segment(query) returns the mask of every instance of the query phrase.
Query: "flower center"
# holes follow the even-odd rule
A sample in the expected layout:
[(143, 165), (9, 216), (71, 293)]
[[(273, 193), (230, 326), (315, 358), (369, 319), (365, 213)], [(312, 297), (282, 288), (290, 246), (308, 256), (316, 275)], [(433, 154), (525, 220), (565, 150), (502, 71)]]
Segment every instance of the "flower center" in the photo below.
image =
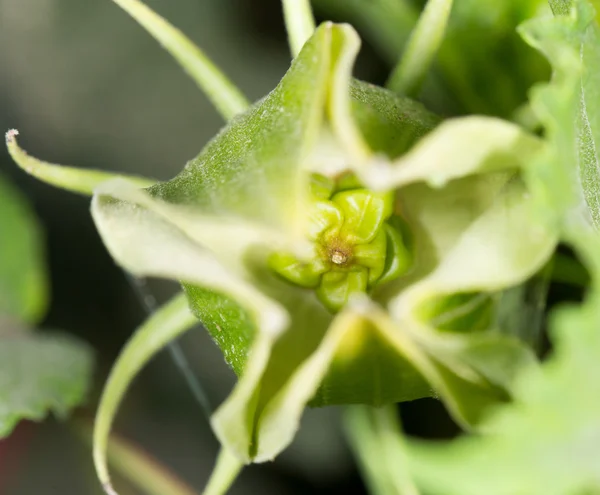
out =
[(347, 255), (344, 253), (338, 250), (334, 250), (331, 255), (331, 260), (334, 264), (338, 265), (342, 265), (346, 263), (348, 259)]
[(410, 254), (405, 246), (400, 231), (392, 225), (392, 219), (399, 219), (393, 215), (393, 195), (389, 193), (375, 193), (360, 186), (352, 176), (336, 181), (315, 174), (311, 186), (312, 200), (307, 238), (314, 244), (313, 256), (306, 259), (300, 259), (289, 253), (274, 253), (269, 260), (270, 267), (284, 279), (302, 287), (314, 289), (317, 296), (325, 306), (333, 312), (339, 311), (354, 293), (367, 293), (377, 285), (397, 277), (406, 271), (410, 263)]

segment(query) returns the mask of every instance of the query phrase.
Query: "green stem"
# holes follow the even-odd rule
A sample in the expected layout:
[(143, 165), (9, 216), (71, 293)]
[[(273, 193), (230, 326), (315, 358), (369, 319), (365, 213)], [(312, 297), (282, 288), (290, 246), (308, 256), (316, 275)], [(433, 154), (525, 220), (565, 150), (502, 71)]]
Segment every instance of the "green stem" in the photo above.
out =
[(133, 182), (141, 188), (153, 185), (155, 181), (133, 176), (126, 176), (114, 173), (90, 169), (83, 169), (46, 162), (31, 156), (18, 145), (16, 137), (19, 133), (15, 128), (6, 132), (6, 143), (9, 153), (18, 166), (27, 173), (51, 185), (73, 192), (91, 196), (98, 185), (109, 180), (119, 178)]
[(194, 43), (179, 30), (170, 24), (163, 18), (138, 0), (112, 0), (127, 12), (157, 40), (178, 62), (182, 67), (205, 93), (224, 119), (229, 120), (249, 107), (249, 103), (239, 90), (212, 62)]
[(313, 0), (312, 4), (329, 16), (341, 19), (352, 24), (357, 28), (368, 38), (389, 64), (394, 64), (398, 59), (408, 39), (410, 33), (418, 18), (418, 11), (410, 0), (345, 0), (341, 2), (337, 0)]
[(404, 52), (398, 64), (391, 74), (387, 87), (398, 93), (413, 96), (418, 92), (428, 70), (442, 42), (452, 6), (452, 0), (429, 0), (424, 9), (411, 35)]
[(196, 325), (197, 321), (190, 312), (187, 304), (187, 300), (184, 294), (178, 294), (150, 317), (138, 328), (121, 353), (113, 367), (102, 394), (95, 421), (93, 441), (94, 441), (93, 452), (94, 462), (99, 479), (108, 495), (116, 493), (112, 487), (106, 459), (108, 444), (108, 440), (114, 416), (131, 380), (151, 357), (169, 342), (188, 329)]
[(226, 449), (223, 447), (220, 452), (208, 483), (202, 495), (222, 495), (226, 493), (237, 477), (243, 466), (243, 464)]
[(380, 408), (375, 408), (364, 406), (353, 406), (348, 408), (345, 419), (345, 430), (351, 447), (356, 457), (371, 494), (376, 495), (419, 495), (419, 491), (412, 481), (408, 472), (401, 429), (395, 406), (391, 405)]
[(296, 57), (300, 52), (304, 44), (312, 35), (315, 30), (315, 22), (309, 0), (282, 0), (286, 28), (288, 35), (289, 43), (291, 51), (293, 57)]

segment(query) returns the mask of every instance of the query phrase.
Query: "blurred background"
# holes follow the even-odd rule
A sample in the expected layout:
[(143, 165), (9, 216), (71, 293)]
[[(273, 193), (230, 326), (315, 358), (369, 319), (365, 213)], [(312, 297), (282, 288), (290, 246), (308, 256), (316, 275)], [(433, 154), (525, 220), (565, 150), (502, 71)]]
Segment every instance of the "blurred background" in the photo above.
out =
[[(109, 0), (0, 0), (0, 128), (19, 128), (21, 145), (33, 154), (53, 162), (167, 179), (176, 174), (224, 123), (195, 85), (149, 35)], [(114, 265), (101, 243), (89, 214), (89, 199), (55, 189), (24, 175), (1, 149), (0, 172), (28, 196), (44, 227), (47, 258), (52, 284), (52, 304), (43, 327), (63, 329), (84, 339), (95, 348), (97, 361), (93, 391), (89, 401), (89, 415), (112, 363), (130, 334), (147, 314), (121, 270)], [(147, 0), (148, 4), (196, 41), (253, 101), (274, 88), (288, 67), (290, 60), (279, 0)], [(219, 447), (202, 412), (168, 353), (164, 352), (147, 366), (134, 384), (117, 417), (116, 431), (139, 445), (198, 491), (205, 485)], [(233, 488), (232, 494), (366, 493), (344, 439), (340, 423), (340, 409), (308, 410), (293, 445), (273, 463), (248, 467)], [(22, 423), (11, 438), (0, 443), (0, 495), (100, 494), (91, 463), (91, 451), (62, 423), (51, 419), (41, 424)], [(382, 85), (423, 2), (414, 1), (414, 9), (391, 8), (399, 24), (377, 27), (377, 13), (358, 20), (357, 29), (366, 36), (356, 72), (357, 77)], [(200, 327), (185, 335), (180, 341), (213, 406), (220, 403), (232, 387), (234, 376), (207, 335)], [(511, 90), (511, 102), (472, 108), (444, 95), (451, 91), (451, 77), (431, 89), (436, 81), (427, 81), (423, 99), (441, 114), (453, 114), (476, 110), (499, 115), (516, 111), (532, 78), (528, 76)], [(406, 430), (415, 435), (443, 437), (456, 434), (456, 429), (437, 401), (423, 400), (401, 407)], [(355, 0), (320, 0), (315, 7), (318, 19), (353, 20), (351, 5)], [(153, 282), (149, 290), (162, 301), (177, 287)], [(548, 68), (537, 58), (532, 71), (544, 78)], [(135, 489), (117, 481), (121, 495), (135, 495)]]

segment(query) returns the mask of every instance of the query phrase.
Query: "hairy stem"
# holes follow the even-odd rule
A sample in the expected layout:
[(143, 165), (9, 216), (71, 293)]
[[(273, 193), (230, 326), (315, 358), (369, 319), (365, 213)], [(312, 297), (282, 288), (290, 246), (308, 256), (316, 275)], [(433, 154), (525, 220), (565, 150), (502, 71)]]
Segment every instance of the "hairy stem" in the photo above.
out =
[(196, 45), (179, 30), (170, 24), (163, 18), (138, 0), (112, 0), (127, 12), (143, 27), (171, 54), (202, 90), (220, 113), (227, 121), (247, 109), (250, 104), (240, 91)]

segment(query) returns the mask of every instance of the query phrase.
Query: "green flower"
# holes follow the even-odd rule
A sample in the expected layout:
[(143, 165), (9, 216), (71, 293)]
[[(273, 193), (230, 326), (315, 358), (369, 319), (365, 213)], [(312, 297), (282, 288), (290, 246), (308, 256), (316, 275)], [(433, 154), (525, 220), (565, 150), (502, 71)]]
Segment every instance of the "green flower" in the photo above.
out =
[(104, 242), (117, 263), (136, 275), (181, 280), (186, 298), (176, 297), (137, 331), (115, 364), (100, 404), (95, 435), (95, 460), (101, 481), (111, 490), (105, 459), (106, 441), (115, 411), (131, 380), (152, 355), (200, 319), (240, 379), (228, 398), (213, 415), (212, 425), (224, 449), (221, 464), (269, 461), (291, 442), (305, 406), (359, 403), (377, 405), (437, 395), (464, 428), (475, 428), (488, 406), (509, 399), (513, 375), (523, 367), (536, 364), (528, 345), (503, 333), (501, 313), (508, 289), (519, 285), (541, 268), (554, 250), (557, 234), (542, 222), (521, 173), (544, 144), (512, 123), (489, 117), (467, 117), (441, 121), (412, 100), (350, 77), (360, 40), (351, 26), (325, 23), (313, 32), (309, 22), (297, 27), (292, 45), (302, 48), (276, 89), (241, 113), (245, 101), (183, 35), (135, 0), (119, 0), (182, 64), (207, 92), (226, 116), (236, 116), (173, 180), (149, 186), (146, 181), (48, 164), (27, 156), (17, 145), (13, 132), (7, 136), (8, 148), (18, 164), (41, 179), (75, 191), (93, 193), (92, 215)]

